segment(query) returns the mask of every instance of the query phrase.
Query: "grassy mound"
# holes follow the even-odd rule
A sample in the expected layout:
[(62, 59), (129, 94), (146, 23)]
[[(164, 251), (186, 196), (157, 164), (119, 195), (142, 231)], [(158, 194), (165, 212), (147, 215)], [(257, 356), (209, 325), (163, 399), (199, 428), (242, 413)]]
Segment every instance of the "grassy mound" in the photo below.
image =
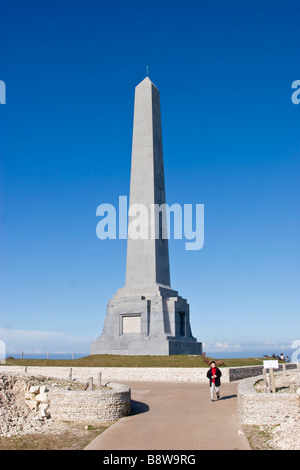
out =
[[(171, 356), (132, 356), (110, 355), (90, 355), (82, 358), (70, 360), (50, 359), (15, 359), (9, 358), (6, 365), (28, 366), (77, 367), (208, 367), (208, 364), (203, 360), (202, 356), (177, 355)], [(224, 362), (226, 367), (251, 366), (263, 364), (263, 358), (233, 358), (229, 359), (211, 358), (208, 357), (209, 360), (216, 359)]]

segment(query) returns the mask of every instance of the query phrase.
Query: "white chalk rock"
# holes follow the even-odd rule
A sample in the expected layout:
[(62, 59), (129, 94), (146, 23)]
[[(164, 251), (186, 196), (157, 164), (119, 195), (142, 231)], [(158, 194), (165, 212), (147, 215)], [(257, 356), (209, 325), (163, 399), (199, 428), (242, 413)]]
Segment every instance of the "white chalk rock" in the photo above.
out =
[(33, 411), (37, 411), (38, 405), (37, 401), (34, 399), (28, 399), (30, 400), (26, 400), (26, 403), (29, 408)]
[(50, 416), (50, 411), (49, 404), (47, 403), (41, 403), (39, 406), (39, 412), (41, 417), (46, 417), (46, 418)]
[(49, 395), (46, 393), (38, 393), (40, 394), (36, 395), (35, 400), (39, 402), (44, 403), (49, 401)]
[(34, 400), (36, 395), (32, 393), (31, 393), (28, 391), (26, 391), (25, 394), (25, 399), (28, 400)]

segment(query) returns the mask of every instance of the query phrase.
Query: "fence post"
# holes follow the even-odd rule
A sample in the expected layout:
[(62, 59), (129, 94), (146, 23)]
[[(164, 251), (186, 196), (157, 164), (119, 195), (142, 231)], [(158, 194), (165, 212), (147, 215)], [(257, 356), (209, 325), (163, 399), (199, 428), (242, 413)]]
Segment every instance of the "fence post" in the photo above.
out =
[(274, 373), (274, 369), (272, 368), (269, 369), (270, 374), (271, 384), (271, 389), (274, 394), (275, 392), (275, 384)]
[(98, 384), (101, 388), (101, 380), (102, 372), (99, 372), (98, 375)]
[(93, 377), (90, 377), (89, 380), (89, 390), (92, 391), (93, 389)]
[(266, 392), (269, 393), (271, 392), (270, 383), (270, 378), (269, 373), (266, 372), (266, 369), (263, 369), (264, 383), (265, 381)]
[(69, 379), (71, 382), (72, 378), (72, 368), (70, 368), (69, 371)]

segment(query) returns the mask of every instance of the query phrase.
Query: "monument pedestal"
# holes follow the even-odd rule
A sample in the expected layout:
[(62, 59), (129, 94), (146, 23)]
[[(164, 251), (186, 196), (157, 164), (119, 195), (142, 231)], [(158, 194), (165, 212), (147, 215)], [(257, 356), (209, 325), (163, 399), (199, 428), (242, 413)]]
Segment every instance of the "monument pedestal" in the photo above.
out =
[(168, 287), (156, 285), (150, 286), (139, 286), (135, 288), (120, 288), (109, 302), (102, 335), (91, 343), (91, 354), (151, 355), (196, 354), (202, 354), (202, 345), (192, 336), (189, 317), (189, 306), (186, 300), (179, 296), (177, 292)]

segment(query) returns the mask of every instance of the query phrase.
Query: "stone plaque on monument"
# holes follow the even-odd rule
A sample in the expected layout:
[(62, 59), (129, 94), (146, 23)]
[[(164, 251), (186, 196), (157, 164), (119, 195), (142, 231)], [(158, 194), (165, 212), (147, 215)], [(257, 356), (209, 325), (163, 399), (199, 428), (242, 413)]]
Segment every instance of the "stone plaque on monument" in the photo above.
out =
[(150, 218), (152, 204), (161, 205), (166, 202), (165, 189), (160, 105), (160, 98), (158, 90), (147, 76), (135, 89), (134, 115), (129, 208), (139, 203), (148, 209), (149, 218), (147, 226), (152, 228), (159, 237), (147, 237), (133, 238), (127, 237), (126, 285), (117, 291), (108, 304), (102, 335), (91, 343), (91, 354), (161, 355), (182, 354), (202, 354), (202, 343), (192, 336), (190, 324), (189, 305), (170, 285), (168, 239), (162, 236), (162, 226), (167, 227), (164, 212), (153, 222)]
[(122, 316), (122, 333), (124, 334), (137, 333), (141, 333), (141, 317), (140, 315), (136, 315), (128, 316), (124, 315), (126, 316)]

